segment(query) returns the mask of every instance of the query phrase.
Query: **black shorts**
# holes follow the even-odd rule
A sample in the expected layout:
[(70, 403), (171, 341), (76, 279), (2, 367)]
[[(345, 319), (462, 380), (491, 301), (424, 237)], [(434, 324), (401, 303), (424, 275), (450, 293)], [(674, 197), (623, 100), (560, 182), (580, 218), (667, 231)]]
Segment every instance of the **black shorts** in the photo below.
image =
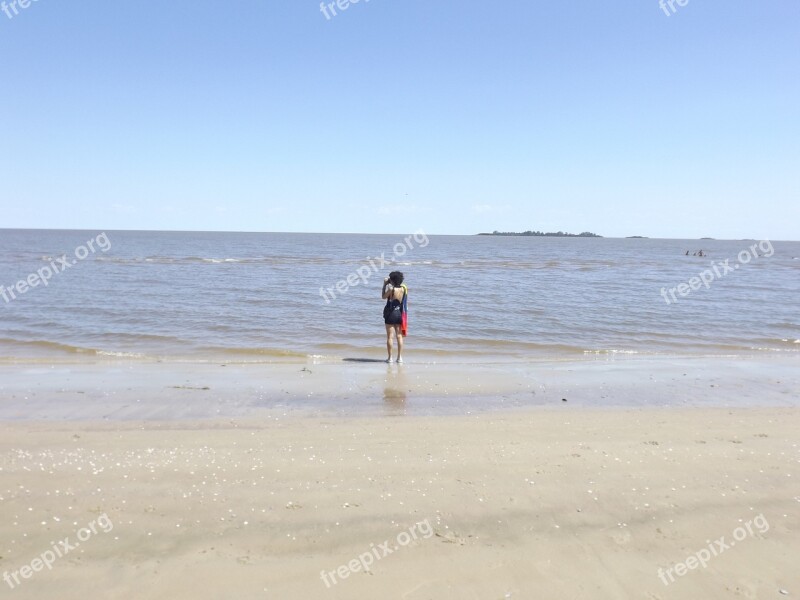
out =
[(402, 325), (402, 315), (403, 313), (402, 306), (399, 301), (395, 300), (393, 301), (389, 301), (388, 300), (383, 312), (384, 318), (384, 323), (387, 325)]

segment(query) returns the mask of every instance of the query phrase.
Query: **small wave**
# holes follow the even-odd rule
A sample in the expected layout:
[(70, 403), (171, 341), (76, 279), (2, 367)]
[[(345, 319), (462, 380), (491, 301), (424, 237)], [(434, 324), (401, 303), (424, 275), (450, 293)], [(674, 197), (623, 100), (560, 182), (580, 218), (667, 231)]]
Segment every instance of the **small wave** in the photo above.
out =
[[(213, 346), (201, 348), (184, 345), (177, 346), (163, 355), (147, 354), (140, 352), (107, 348), (95, 348), (45, 340), (19, 340), (4, 338), (0, 338), (0, 348), (5, 347), (10, 348), (14, 356), (43, 355), (62, 354), (135, 359), (171, 358), (172, 359), (202, 356), (254, 356), (280, 358), (308, 358), (307, 353), (279, 348), (235, 347), (217, 347)], [(159, 338), (161, 336), (142, 336)]]
[[(96, 261), (124, 265), (158, 264), (181, 265), (201, 264), (212, 265), (227, 263), (234, 263), (280, 266), (287, 265), (312, 265), (327, 266), (350, 265), (373, 265), (376, 259), (345, 259), (334, 257), (289, 256), (285, 255), (241, 257), (175, 256), (152, 255), (135, 257), (105, 256), (95, 256)], [(581, 270), (594, 270), (614, 266), (613, 262), (596, 260), (566, 261), (554, 260), (536, 261), (513, 259), (419, 260), (397, 258), (387, 260), (388, 264), (409, 267), (424, 267), (447, 270), (455, 268), (474, 270), (499, 269), (520, 270), (555, 270), (566, 267)], [(52, 260), (52, 257), (42, 257), (42, 260)]]
[(105, 262), (117, 264), (140, 264), (144, 263), (151, 264), (211, 264), (236, 263), (278, 265), (287, 264), (326, 264), (336, 262), (331, 260), (296, 257), (253, 257), (249, 258), (231, 257), (226, 258), (193, 256), (183, 257), (156, 256), (136, 257), (120, 257), (100, 256), (95, 259), (100, 262)]
[(583, 350), (584, 355), (591, 354), (599, 355), (604, 354), (609, 354), (616, 355), (614, 354), (631, 355), (637, 355), (641, 353), (639, 351), (631, 350), (607, 349), (599, 349), (595, 350)]
[(126, 352), (112, 351), (96, 350), (95, 354), (99, 356), (103, 356), (123, 358), (136, 358), (140, 359), (147, 358), (147, 355), (140, 353)]
[(86, 355), (89, 356), (100, 356), (134, 358), (142, 359), (148, 357), (144, 354), (132, 352), (106, 350), (102, 349), (75, 345), (47, 340), (20, 340), (0, 338), (0, 344), (35, 351), (47, 351), (60, 353)]
[(791, 338), (763, 338), (752, 340), (756, 344), (771, 347), (785, 348), (790, 345), (800, 344), (800, 340)]
[(764, 347), (752, 347), (749, 349), (753, 351), (766, 352), (790, 352), (788, 353), (800, 352), (800, 348), (798, 350), (786, 348)]
[(4, 338), (0, 338), (0, 344), (40, 349), (53, 350), (75, 354), (80, 353), (95, 353), (93, 349), (62, 343), (45, 340), (20, 340)]

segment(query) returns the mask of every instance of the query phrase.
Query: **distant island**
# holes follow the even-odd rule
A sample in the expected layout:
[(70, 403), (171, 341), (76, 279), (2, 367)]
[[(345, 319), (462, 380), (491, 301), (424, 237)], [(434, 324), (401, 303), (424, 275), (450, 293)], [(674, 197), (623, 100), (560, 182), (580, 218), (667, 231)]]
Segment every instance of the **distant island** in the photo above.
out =
[(480, 233), (477, 235), (506, 236), (522, 236), (545, 237), (592, 237), (599, 238), (603, 236), (589, 232), (583, 232), (579, 234), (566, 233), (561, 231), (555, 232), (551, 232), (531, 231), (529, 230), (524, 232), (505, 232), (495, 231), (491, 233)]
[(638, 236), (629, 236), (625, 239), (650, 239), (645, 236), (640, 236), (636, 235)]

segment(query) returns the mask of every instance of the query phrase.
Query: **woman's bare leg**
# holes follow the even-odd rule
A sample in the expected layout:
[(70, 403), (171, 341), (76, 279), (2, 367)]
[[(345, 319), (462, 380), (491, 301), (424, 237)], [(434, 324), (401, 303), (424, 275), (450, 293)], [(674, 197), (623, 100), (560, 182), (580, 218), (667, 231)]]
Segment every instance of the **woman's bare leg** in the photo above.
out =
[(393, 346), (392, 335), (394, 331), (394, 325), (385, 324), (387, 337), (386, 343), (387, 351), (388, 355), (387, 360), (391, 360), (392, 356), (392, 350)]
[(397, 358), (399, 362), (402, 357), (402, 353), (404, 345), (404, 337), (402, 334), (402, 329), (400, 325), (396, 325), (398, 326), (394, 326), (395, 330), (395, 335), (397, 339), (397, 347), (398, 345)]

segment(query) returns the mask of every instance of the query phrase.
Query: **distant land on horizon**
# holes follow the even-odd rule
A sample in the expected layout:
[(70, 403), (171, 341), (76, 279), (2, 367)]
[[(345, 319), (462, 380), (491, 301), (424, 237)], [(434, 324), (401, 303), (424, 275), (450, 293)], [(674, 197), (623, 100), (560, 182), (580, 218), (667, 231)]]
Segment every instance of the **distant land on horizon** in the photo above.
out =
[[(40, 231), (73, 232), (97, 232), (101, 231), (112, 232), (171, 233), (206, 233), (229, 234), (296, 234), (317, 235), (321, 234), (330, 235), (370, 235), (374, 236), (403, 235), (408, 232), (400, 231), (368, 232), (294, 231), (289, 230), (279, 231), (258, 230), (208, 229), (120, 229), (104, 227), (66, 227), (0, 227), (0, 232), (25, 231), (35, 232)], [(427, 233), (427, 235), (456, 236), (520, 236), (543, 237), (590, 237), (606, 239), (604, 236), (588, 232), (573, 234), (565, 232), (542, 232), (536, 231), (514, 232), (505, 232), (495, 231), (491, 233), (449, 233), (445, 234), (435, 233)], [(668, 237), (632, 235), (634, 236), (612, 236), (607, 239), (644, 239), (690, 241), (694, 240), (709, 241), (757, 241), (761, 239), (774, 239), (770, 237), (757, 238), (753, 237), (740, 238), (692, 237), (678, 237), (674, 235)], [(799, 239), (777, 240), (784, 242), (800, 243)]]
[(597, 238), (604, 237), (597, 234), (589, 232), (583, 232), (579, 234), (574, 234), (560, 231), (556, 232), (549, 232), (533, 231), (529, 230), (524, 232), (501, 232), (496, 230), (491, 233), (480, 233), (476, 235), (503, 236), (524, 236), (547, 237), (595, 237)]

